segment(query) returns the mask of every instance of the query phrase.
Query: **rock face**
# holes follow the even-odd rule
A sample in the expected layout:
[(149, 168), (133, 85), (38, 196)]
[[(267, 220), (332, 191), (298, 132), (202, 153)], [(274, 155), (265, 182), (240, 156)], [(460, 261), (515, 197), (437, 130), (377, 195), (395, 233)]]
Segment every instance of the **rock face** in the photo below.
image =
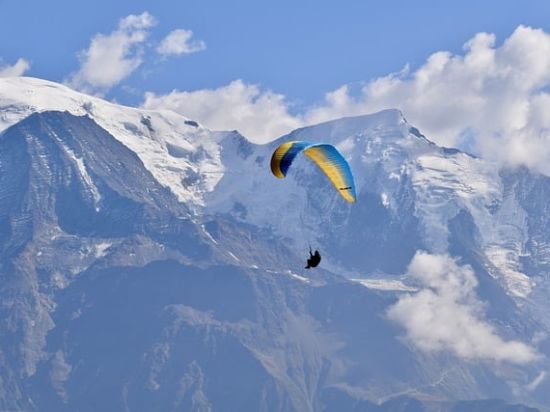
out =
[[(463, 152), (434, 145), (394, 110), (302, 128), (268, 145), (254, 145), (236, 132), (212, 132), (178, 115), (123, 108), (35, 79), (0, 79), (0, 182), (0, 410), (108, 410), (279, 411), (405, 411), (441, 410), (528, 411), (520, 402), (545, 410), (550, 407), (550, 385), (545, 378), (549, 366), (550, 292), (549, 178), (523, 170), (505, 170)], [(285, 180), (273, 179), (268, 168), (271, 151), (281, 140), (321, 140), (336, 145), (349, 161), (356, 179), (358, 203), (347, 205), (308, 161), (299, 157)], [(454, 308), (452, 313), (472, 320), (472, 328), (449, 317), (449, 331), (443, 333), (435, 318), (422, 322), (435, 330), (433, 340), (418, 339), (418, 329), (389, 315), (400, 301), (435, 295), (435, 313)], [(461, 295), (452, 294), (452, 276), (438, 272), (437, 285), (408, 268), (422, 250), (427, 256), (454, 258), (458, 281), (472, 280)], [(478, 334), (485, 333), (498, 347), (513, 349), (497, 358), (476, 347)], [(324, 262), (314, 271), (303, 270), (308, 244), (321, 250)], [(464, 344), (449, 342), (449, 336), (466, 336)], [(453, 335), (456, 324), (465, 330)]]

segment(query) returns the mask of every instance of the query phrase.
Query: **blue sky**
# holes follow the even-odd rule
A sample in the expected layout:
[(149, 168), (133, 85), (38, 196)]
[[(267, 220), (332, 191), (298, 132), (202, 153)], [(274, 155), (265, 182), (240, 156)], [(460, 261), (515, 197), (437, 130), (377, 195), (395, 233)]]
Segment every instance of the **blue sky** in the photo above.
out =
[(502, 42), (519, 24), (544, 28), (550, 25), (550, 3), (546, 1), (467, 1), (453, 2), (429, 1), (279, 1), (275, 2), (241, 1), (103, 1), (85, 2), (70, 0), (0, 0), (0, 35), (3, 40), (0, 47), (0, 56), (7, 65), (22, 56), (32, 63), (28, 75), (61, 81), (78, 66), (77, 52), (89, 46), (90, 39), (97, 33), (110, 33), (122, 17), (147, 11), (159, 21), (151, 31), (150, 40), (159, 40), (170, 31), (177, 28), (189, 29), (208, 46), (203, 52), (159, 61), (152, 56), (146, 59), (142, 66), (108, 95), (123, 102), (136, 103), (142, 95), (135, 96), (129, 90), (142, 93), (148, 89), (163, 94), (173, 89), (190, 90), (218, 87), (238, 78), (283, 94), (299, 104), (310, 104), (322, 98), (325, 93), (344, 84), (358, 83), (399, 70), (408, 62), (414, 67), (422, 64), (428, 55), (437, 50), (460, 51), (464, 42), (480, 30), (495, 33)]
[[(550, 153), (540, 156), (541, 135), (545, 145), (550, 123), (544, 112), (550, 112), (550, 97), (546, 95), (550, 80), (550, 4), (547, 0), (511, 1), (362, 1), (279, 1), (275, 2), (190, 0), (186, 1), (105, 1), (83, 2), (71, 0), (0, 0), (0, 75), (22, 74), (65, 83), (76, 89), (125, 104), (175, 110), (214, 129), (237, 129), (254, 141), (268, 141), (300, 126), (343, 116), (367, 113), (389, 107), (400, 108), (408, 119), (437, 143), (462, 147), (493, 156), (495, 147), (505, 148), (504, 162), (540, 165), (549, 163)], [(169, 47), (160, 47), (170, 33), (181, 37)], [(535, 135), (540, 142), (526, 138)]]

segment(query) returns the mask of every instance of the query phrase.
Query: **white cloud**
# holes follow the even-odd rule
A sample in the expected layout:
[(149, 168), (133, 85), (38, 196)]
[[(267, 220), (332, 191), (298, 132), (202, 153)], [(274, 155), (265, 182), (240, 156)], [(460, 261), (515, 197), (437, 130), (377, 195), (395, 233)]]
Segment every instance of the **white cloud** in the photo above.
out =
[(153, 93), (146, 93), (143, 107), (150, 109), (170, 109), (197, 120), (209, 128), (217, 130), (225, 130), (236, 129), (255, 142), (260, 142), (272, 139), (288, 131), (301, 126), (301, 121), (290, 114), (284, 96), (268, 91), (261, 91), (256, 85), (248, 85), (237, 79), (226, 86), (211, 90), (202, 90), (191, 92), (182, 92), (174, 91), (167, 95), (158, 96)]
[(511, 165), (524, 164), (550, 175), (550, 92), (545, 91), (550, 87), (550, 35), (541, 30), (520, 26), (498, 46), (494, 34), (479, 33), (465, 43), (463, 53), (455, 54), (441, 50), (429, 56), (425, 63), (413, 71), (407, 64), (402, 71), (369, 81), (355, 94), (345, 85), (327, 94), (323, 102), (296, 115), (290, 114), (287, 99), (282, 95), (237, 81), (217, 89), (191, 92), (174, 92), (166, 96), (147, 95), (145, 104), (154, 107), (170, 108), (200, 121), (208, 127), (220, 129), (238, 129), (255, 141), (269, 141), (294, 128), (346, 116), (365, 114), (388, 108), (400, 108), (408, 119), (432, 140), (441, 145), (462, 147), (466, 144), (481, 155)]
[(157, 52), (162, 55), (168, 56), (169, 55), (176, 55), (189, 54), (203, 50), (206, 48), (205, 42), (198, 40), (192, 40), (193, 34), (192, 30), (177, 29), (169, 33), (157, 47)]
[(545, 90), (550, 84), (550, 35), (541, 30), (520, 26), (499, 47), (495, 46), (495, 35), (480, 32), (465, 44), (462, 56), (446, 52), (437, 52), (431, 55), (421, 67), (411, 72), (408, 65), (399, 73), (389, 75), (371, 81), (362, 89), (359, 98), (352, 98), (345, 86), (329, 95), (321, 107), (310, 110), (306, 117), (308, 122), (323, 120), (336, 116), (373, 112), (387, 108), (400, 108), (409, 121), (417, 126), (432, 140), (439, 144), (459, 147), (467, 141), (483, 156), (511, 165), (524, 164), (550, 174), (550, 94)]
[(149, 13), (145, 12), (140, 15), (130, 15), (120, 20), (117, 29), (109, 34), (97, 34), (92, 38), (89, 48), (80, 52), (80, 69), (69, 77), (68, 84), (75, 88), (90, 93), (104, 93), (127, 77), (141, 65), (143, 50), (141, 46), (145, 41), (148, 35), (148, 29), (156, 24), (155, 19)]
[(21, 76), (31, 67), (28, 61), (20, 57), (14, 65), (0, 66), (0, 77), (14, 77)]
[(425, 351), (450, 351), (462, 358), (473, 360), (504, 361), (519, 364), (523, 364), (536, 360), (538, 356), (534, 349), (527, 345), (518, 341), (506, 341), (499, 336), (495, 328), (483, 319), (483, 306), (474, 291), (478, 283), (471, 266), (459, 266), (453, 259), (446, 255), (432, 255), (419, 251), (410, 263), (408, 274), (420, 282), (424, 288), (419, 292), (403, 296), (388, 311), (388, 317), (405, 327), (407, 337), (415, 346)]

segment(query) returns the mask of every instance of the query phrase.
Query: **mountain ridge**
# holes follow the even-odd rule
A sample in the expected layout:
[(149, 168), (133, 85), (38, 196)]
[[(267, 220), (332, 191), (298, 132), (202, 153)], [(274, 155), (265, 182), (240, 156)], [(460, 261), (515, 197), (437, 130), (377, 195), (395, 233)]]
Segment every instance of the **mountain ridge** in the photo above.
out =
[[(3, 368), (0, 407), (13, 410), (138, 409), (144, 405), (160, 409), (336, 410), (344, 404), (397, 412), (404, 403), (414, 410), (425, 410), (431, 399), (454, 408), (459, 400), (494, 398), (544, 407), (550, 404), (544, 372), (548, 365), (548, 285), (545, 278), (549, 220), (543, 211), (550, 179), (527, 171), (506, 171), (461, 152), (448, 152), (427, 140), (395, 110), (301, 129), (281, 138), (318, 138), (323, 129), (349, 160), (357, 178), (358, 204), (346, 206), (314, 166), (299, 158), (285, 180), (273, 179), (268, 168), (269, 156), (276, 142), (256, 146), (236, 132), (213, 132), (179, 121), (166, 140), (159, 135), (170, 122), (151, 113), (148, 121), (133, 112), (104, 120), (111, 130), (102, 127), (92, 115), (46, 111), (25, 116), (0, 134), (0, 226), (2, 230), (0, 325), (11, 337), (0, 344)], [(447, 255), (454, 259), (459, 280), (471, 266), (478, 284), (466, 297), (469, 306), (442, 291), (437, 302), (489, 329), (502, 341), (525, 342), (543, 357), (527, 363), (462, 358), (449, 345), (428, 352), (417, 345), (409, 325), (388, 318), (388, 310), (404, 299), (417, 299), (432, 290), (447, 290), (448, 280), (430, 290), (409, 268), (420, 250), (436, 261)], [(324, 259), (318, 272), (302, 270), (308, 242), (321, 249)], [(3, 99), (0, 88), (0, 117), (5, 120), (27, 110)], [(242, 382), (231, 373), (237, 368), (242, 372)], [(146, 150), (158, 150), (155, 160)]]

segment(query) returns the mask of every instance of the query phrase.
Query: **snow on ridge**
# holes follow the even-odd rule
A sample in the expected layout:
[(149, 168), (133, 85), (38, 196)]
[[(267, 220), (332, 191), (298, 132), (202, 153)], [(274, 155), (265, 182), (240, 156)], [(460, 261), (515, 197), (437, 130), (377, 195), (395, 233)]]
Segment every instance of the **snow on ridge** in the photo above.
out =
[[(136, 153), (153, 176), (193, 210), (206, 208), (210, 211), (228, 211), (247, 200), (246, 219), (261, 226), (285, 226), (298, 241), (305, 244), (312, 234), (291, 231), (299, 220), (308, 231), (307, 217), (291, 211), (307, 210), (308, 199), (300, 184), (291, 173), (283, 185), (271, 178), (268, 165), (271, 145), (252, 145), (255, 156), (240, 155), (237, 149), (223, 144), (232, 132), (213, 132), (172, 111), (154, 111), (122, 106), (74, 91), (64, 85), (33, 78), (20, 77), (16, 78), (0, 78), (0, 132), (35, 112), (52, 111), (67, 111), (75, 115), (88, 115), (129, 149)], [(448, 222), (463, 208), (471, 214), (482, 236), (482, 247), (489, 264), (488, 271), (496, 277), (503, 277), (503, 283), (514, 296), (527, 296), (531, 290), (530, 279), (520, 271), (519, 256), (527, 235), (517, 228), (525, 227), (517, 213), (519, 206), (505, 203), (514, 201), (504, 199), (497, 167), (485, 161), (457, 151), (450, 154), (432, 143), (407, 122), (400, 110), (390, 109), (374, 114), (344, 118), (298, 129), (277, 140), (317, 140), (335, 144), (348, 160), (356, 176), (357, 188), (363, 188), (367, 174), (379, 166), (383, 166), (384, 176), (379, 189), (383, 205), (390, 209), (397, 203), (393, 197), (404, 176), (410, 176), (416, 195), (416, 213), (424, 226), (428, 245), (432, 245), (432, 252), (444, 252), (448, 246)], [(82, 159), (75, 158), (75, 162), (95, 201), (99, 201)], [(253, 179), (243, 183), (243, 169), (253, 174)], [(282, 198), (283, 192), (287, 200), (283, 209), (274, 199)], [(504, 205), (494, 217), (491, 211), (495, 204)]]
[(65, 146), (64, 148), (67, 154), (74, 160), (83, 181), (88, 188), (93, 198), (96, 211), (99, 212), (99, 203), (101, 200), (101, 196), (98, 190), (90, 176), (84, 163), (83, 159), (76, 156), (72, 150)]
[[(185, 117), (170, 111), (156, 111), (125, 107), (74, 91), (63, 85), (38, 79), (22, 77), (0, 79), (0, 130), (35, 112), (55, 110), (66, 111), (76, 115), (87, 115), (137, 155), (159, 183), (167, 187), (196, 214), (201, 210), (227, 212), (255, 193), (257, 197), (248, 208), (247, 219), (260, 225), (273, 223), (295, 227), (296, 214), (281, 213), (279, 205), (268, 196), (274, 193), (295, 194), (289, 205), (294, 210), (302, 209), (308, 200), (293, 178), (287, 179), (283, 185), (273, 179), (269, 170), (270, 144), (264, 145), (244, 144), (244, 153), (239, 153), (238, 143), (228, 142), (233, 132), (212, 132), (191, 122)], [(346, 118), (304, 128), (280, 139), (299, 138), (301, 133), (311, 140), (333, 141), (350, 156), (353, 168), (359, 170), (363, 161), (361, 146), (378, 134), (385, 130), (385, 138), (399, 140), (408, 135), (409, 127), (398, 110), (387, 110), (376, 114)], [(344, 147), (344, 139), (353, 137), (348, 148)], [(242, 179), (246, 172), (255, 179)], [(274, 206), (265, 207), (265, 200)], [(223, 179), (223, 188), (218, 187)]]
[(410, 127), (406, 121), (402, 113), (397, 109), (387, 109), (379, 112), (363, 115), (340, 118), (313, 125), (303, 127), (295, 130), (277, 139), (276, 142), (280, 142), (288, 140), (299, 140), (322, 141), (328, 143), (334, 144), (341, 149), (345, 149), (343, 141), (346, 137), (353, 136), (360, 136), (367, 131), (374, 132), (383, 130), (392, 132), (388, 134), (400, 138), (407, 134)]
[(415, 287), (409, 286), (404, 283), (398, 279), (387, 279), (381, 278), (377, 279), (373, 278), (356, 278), (352, 279), (349, 279), (353, 282), (358, 283), (367, 288), (377, 290), (383, 291), (402, 292), (417, 292), (419, 289)]
[(417, 196), (416, 213), (423, 225), (426, 241), (432, 253), (447, 253), (449, 245), (449, 235), (448, 222), (462, 210), (468, 211), (478, 229), (480, 238), (480, 246), (487, 260), (486, 269), (491, 275), (499, 280), (510, 294), (517, 297), (525, 297), (529, 295), (533, 286), (530, 278), (520, 271), (521, 266), (520, 258), (528, 238), (525, 212), (519, 205), (514, 196), (504, 196), (502, 183), (497, 165), (461, 152), (449, 156), (437, 151), (418, 157), (412, 175), (414, 188)]
[(107, 255), (107, 251), (113, 244), (113, 242), (112, 242), (102, 241), (104, 242), (99, 242), (95, 244), (95, 254), (96, 258), (100, 258), (105, 256)]
[(211, 132), (185, 117), (170, 111), (154, 111), (122, 106), (72, 90), (66, 86), (40, 79), (24, 77), (0, 78), (0, 132), (35, 112), (56, 111), (65, 111), (78, 116), (88, 115), (123, 144), (138, 155), (146, 168), (161, 184), (171, 189), (180, 201), (193, 205), (202, 206), (204, 192), (212, 191), (224, 174), (224, 168), (221, 161), (220, 142), (226, 134), (222, 132)]
[(98, 189), (94, 183), (88, 172), (84, 162), (83, 158), (77, 156), (72, 149), (65, 145), (62, 140), (52, 129), (50, 131), (60, 145), (62, 149), (68, 157), (72, 159), (77, 168), (83, 183), (87, 188), (93, 199), (95, 208), (98, 213), (100, 209), (99, 204), (101, 200), (101, 195)]

